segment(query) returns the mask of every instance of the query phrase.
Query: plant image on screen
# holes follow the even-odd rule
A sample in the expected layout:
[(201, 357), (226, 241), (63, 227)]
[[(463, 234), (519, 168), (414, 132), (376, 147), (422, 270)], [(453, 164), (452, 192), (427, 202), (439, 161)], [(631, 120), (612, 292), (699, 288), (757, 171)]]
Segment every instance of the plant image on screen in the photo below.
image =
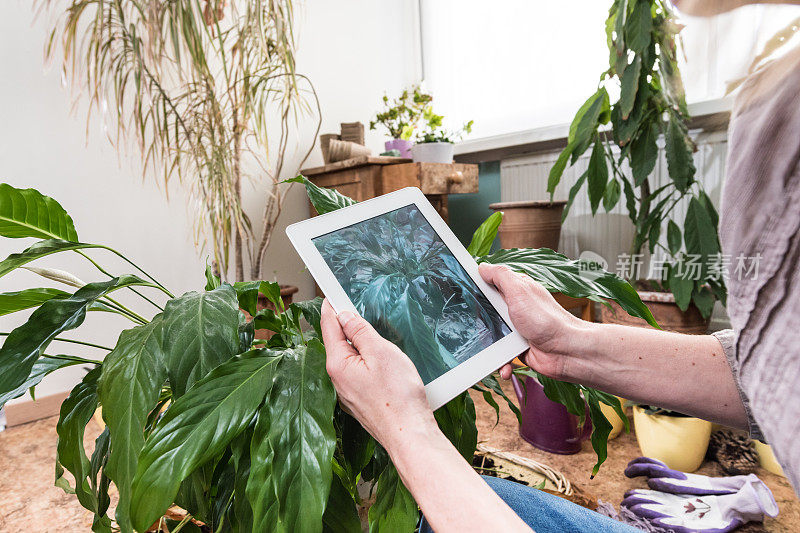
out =
[(385, 337), (399, 346), (413, 361), (426, 384), (483, 350), (510, 333), (509, 328), (417, 208), (412, 204), (314, 239), (315, 245), (360, 314)]

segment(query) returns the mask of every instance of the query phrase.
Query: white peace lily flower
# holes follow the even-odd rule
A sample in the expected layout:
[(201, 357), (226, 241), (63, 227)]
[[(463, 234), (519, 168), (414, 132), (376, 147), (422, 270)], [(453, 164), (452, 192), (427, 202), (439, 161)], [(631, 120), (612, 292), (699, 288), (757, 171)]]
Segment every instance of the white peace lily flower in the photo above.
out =
[(70, 273), (62, 270), (49, 268), (43, 268), (24, 266), (22, 268), (51, 280), (78, 288), (82, 287), (87, 284), (77, 277)]

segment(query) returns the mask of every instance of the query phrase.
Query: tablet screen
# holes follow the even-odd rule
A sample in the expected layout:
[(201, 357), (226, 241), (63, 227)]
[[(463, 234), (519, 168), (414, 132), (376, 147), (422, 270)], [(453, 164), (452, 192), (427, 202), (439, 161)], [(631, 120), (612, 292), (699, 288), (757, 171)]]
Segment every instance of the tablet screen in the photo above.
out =
[(487, 348), (511, 332), (508, 326), (415, 205), (411, 204), (312, 239), (314, 244), (360, 314), (373, 325), (380, 334), (400, 347), (413, 361), (426, 385), (454, 367)]

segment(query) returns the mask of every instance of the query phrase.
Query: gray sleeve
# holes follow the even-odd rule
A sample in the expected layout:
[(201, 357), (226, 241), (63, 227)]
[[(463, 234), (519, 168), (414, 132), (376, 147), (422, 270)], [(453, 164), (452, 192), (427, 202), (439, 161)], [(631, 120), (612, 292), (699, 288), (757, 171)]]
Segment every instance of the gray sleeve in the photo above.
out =
[(739, 366), (735, 356), (736, 348), (736, 337), (735, 332), (731, 329), (727, 329), (711, 333), (720, 343), (723, 349), (725, 356), (730, 367), (743, 405), (748, 419), (748, 426), (750, 437), (764, 442), (764, 437), (752, 414), (749, 400), (742, 389), (739, 374)]

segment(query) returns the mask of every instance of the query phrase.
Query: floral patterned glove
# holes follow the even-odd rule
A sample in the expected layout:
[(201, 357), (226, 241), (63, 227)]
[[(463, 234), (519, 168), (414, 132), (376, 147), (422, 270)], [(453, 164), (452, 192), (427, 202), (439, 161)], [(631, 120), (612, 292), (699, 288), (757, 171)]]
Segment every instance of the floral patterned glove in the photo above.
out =
[(668, 468), (663, 462), (646, 457), (640, 457), (630, 462), (624, 472), (627, 477), (648, 476), (647, 484), (650, 488), (658, 491), (676, 494), (707, 495), (735, 494), (751, 479), (759, 480), (753, 474), (727, 477), (712, 477), (682, 472)]
[(674, 494), (644, 489), (635, 489), (627, 493), (622, 505), (638, 516), (647, 520), (655, 526), (679, 533), (727, 533), (750, 521), (763, 521), (764, 514), (773, 517), (778, 515), (778, 508), (770, 489), (754, 476), (747, 476), (747, 480), (736, 493), (730, 494), (697, 496), (699, 495)]

